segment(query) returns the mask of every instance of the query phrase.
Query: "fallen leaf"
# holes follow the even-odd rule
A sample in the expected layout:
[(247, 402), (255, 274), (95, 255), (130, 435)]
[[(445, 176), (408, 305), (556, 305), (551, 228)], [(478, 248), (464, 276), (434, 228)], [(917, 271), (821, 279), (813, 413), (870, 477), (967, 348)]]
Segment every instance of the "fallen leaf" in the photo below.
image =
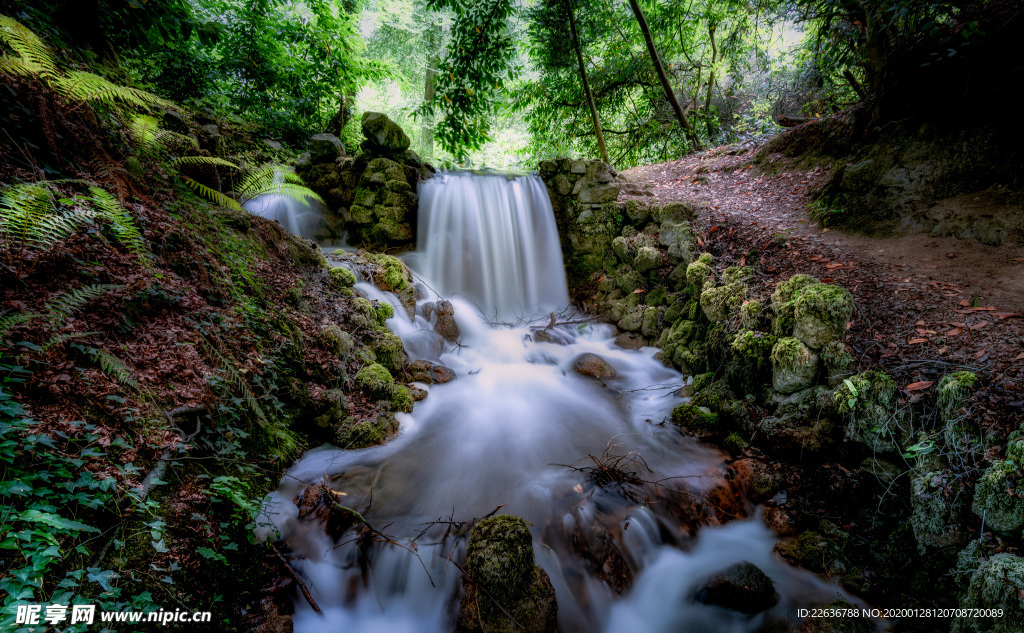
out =
[(1022, 353), (1018, 355), (1013, 359), (1015, 361), (1024, 360), (1024, 353)]
[(982, 322), (977, 323), (970, 326), (968, 327), (972, 330), (979, 330), (987, 326), (990, 322), (986, 321), (982, 321)]
[(979, 359), (986, 355), (986, 350), (982, 349), (973, 356), (974, 359)]
[(917, 344), (924, 343), (928, 342), (928, 339), (922, 338), (917, 338), (909, 340), (908, 344)]
[(969, 305), (969, 301), (966, 299), (964, 299), (959, 302), (959, 305), (963, 307), (968, 307)]
[(934, 381), (922, 381), (909, 384), (904, 388), (907, 391), (917, 391), (926, 389), (930, 387), (934, 384)]
[(830, 270), (834, 270), (835, 269), (840, 268), (844, 265), (841, 263), (833, 263), (825, 265), (827, 266), (825, 267)]
[(1024, 258), (1012, 258), (1010, 261), (1020, 262), (1024, 262)]
[(646, 292), (644, 289), (640, 288), (633, 290), (632, 294), (638, 294)]
[(1021, 318), (1021, 315), (1016, 313), (1002, 313), (996, 312), (992, 314), (1000, 319), (998, 320), (1002, 320), (1010, 318)]
[(939, 354), (945, 354), (948, 352), (948, 348), (947, 346), (943, 346), (937, 350)]
[(958, 328), (954, 328), (944, 333), (944, 336), (950, 337), (951, 336), (956, 336), (962, 333), (962, 329)]
[(993, 306), (981, 306), (977, 307), (973, 307), (969, 308), (969, 310), (974, 311), (994, 311), (997, 309)]
[(822, 278), (821, 281), (823, 283), (832, 283), (834, 282), (834, 278)]

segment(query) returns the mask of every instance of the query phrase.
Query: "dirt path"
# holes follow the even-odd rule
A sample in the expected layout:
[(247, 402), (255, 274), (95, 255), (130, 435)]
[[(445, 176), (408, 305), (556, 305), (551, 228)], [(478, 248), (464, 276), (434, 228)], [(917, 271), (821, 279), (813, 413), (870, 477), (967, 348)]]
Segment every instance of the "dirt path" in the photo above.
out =
[(751, 164), (755, 149), (726, 146), (670, 162), (639, 167), (621, 173), (647, 190), (640, 194), (662, 201), (694, 200), (704, 208), (700, 216), (701, 241), (727, 265), (745, 260), (764, 281), (755, 294), (766, 297), (777, 283), (801, 271), (851, 289), (858, 303), (847, 341), (864, 366), (881, 365), (903, 385), (920, 384), (905, 395), (912, 401), (925, 396), (940, 378), (953, 370), (970, 369), (985, 378), (987, 392), (982, 398), (990, 424), (1015, 425), (1024, 405), (1024, 247), (990, 246), (975, 241), (910, 233), (881, 237), (851, 234), (820, 227), (808, 217), (809, 190), (828, 173), (824, 167), (765, 175)]

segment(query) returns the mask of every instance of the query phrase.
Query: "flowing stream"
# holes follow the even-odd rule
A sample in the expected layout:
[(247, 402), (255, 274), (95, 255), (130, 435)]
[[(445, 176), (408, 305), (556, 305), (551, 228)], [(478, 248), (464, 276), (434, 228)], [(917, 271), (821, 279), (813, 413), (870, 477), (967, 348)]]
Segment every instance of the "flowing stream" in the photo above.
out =
[[(295, 563), (325, 615), (319, 617), (299, 595), (294, 620), (296, 632), (451, 632), (457, 615), (461, 576), (454, 563), (464, 561), (467, 523), (496, 511), (521, 516), (531, 522), (537, 562), (549, 575), (556, 591), (560, 632), (756, 631), (771, 617), (793, 614), (793, 606), (836, 599), (839, 591), (811, 574), (789, 567), (773, 554), (774, 537), (756, 517), (722, 523), (703, 493), (724, 485), (724, 455), (665, 423), (687, 378), (655, 359), (656, 348), (626, 350), (614, 345), (611, 326), (588, 323), (570, 309), (554, 216), (543, 183), (535, 176), (443, 174), (421, 185), (420, 243), (406, 261), (422, 281), (424, 293), (415, 319), (409, 319), (396, 297), (365, 282), (356, 285), (362, 295), (397, 306), (388, 327), (404, 340), (412, 358), (427, 358), (453, 369), (458, 377), (448, 384), (424, 386), (430, 393), (409, 415), (399, 413), (400, 435), (385, 445), (352, 451), (323, 446), (298, 459), (270, 500), (268, 515), (297, 559)], [(771, 576), (782, 599), (771, 611), (753, 616), (698, 603), (693, 596), (711, 574), (746, 559)], [(354, 508), (394, 542), (361, 543), (351, 533), (330, 538), (319, 523), (299, 520), (294, 500), (307, 484), (326, 481), (344, 505)], [(443, 352), (422, 343), (433, 327), (422, 307), (442, 297), (453, 302), (461, 344), (445, 344)], [(602, 381), (575, 373), (573, 361), (588, 351), (605, 359), (617, 374)], [(631, 481), (598, 485), (596, 468), (613, 463), (636, 476)]]

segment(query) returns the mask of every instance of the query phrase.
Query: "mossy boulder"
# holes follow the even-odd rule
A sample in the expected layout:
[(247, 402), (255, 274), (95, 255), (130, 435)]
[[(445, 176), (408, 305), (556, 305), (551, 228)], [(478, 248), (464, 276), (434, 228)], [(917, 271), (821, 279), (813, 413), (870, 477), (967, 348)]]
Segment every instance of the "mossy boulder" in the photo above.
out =
[(701, 407), (705, 407), (713, 413), (717, 414), (723, 427), (738, 428), (749, 420), (750, 414), (744, 402), (736, 397), (725, 379), (723, 378), (705, 383), (702, 378), (699, 388), (697, 378), (694, 382), (696, 393), (692, 400), (693, 404)]
[(948, 449), (964, 455), (978, 452), (980, 447), (978, 440), (979, 425), (971, 419), (964, 407), (977, 385), (978, 379), (974, 373), (967, 371), (960, 371), (943, 377), (938, 386), (937, 393), (937, 408), (945, 442)]
[(641, 246), (637, 251), (633, 260), (633, 264), (638, 273), (643, 274), (660, 267), (662, 263), (661, 253), (656, 248), (649, 246)]
[(758, 504), (763, 503), (773, 498), (783, 487), (783, 481), (774, 468), (766, 462), (751, 458), (746, 458), (735, 461), (730, 467), (730, 478), (733, 482), (747, 497), (753, 503)]
[(366, 366), (358, 372), (355, 378), (355, 383), (357, 387), (369, 396), (381, 400), (385, 400), (390, 399), (393, 394), (395, 383), (393, 378), (386, 367), (378, 363), (373, 363)]
[(642, 329), (646, 308), (643, 306), (637, 306), (628, 311), (622, 318), (618, 320), (617, 325), (619, 328), (627, 332), (640, 332)]
[(388, 248), (406, 248), (412, 246), (413, 236), (411, 222), (417, 208), (418, 199), (408, 182), (403, 164), (384, 157), (373, 159), (368, 163), (357, 184), (352, 205), (343, 215), (353, 244), (376, 252)]
[(331, 325), (324, 329), (320, 336), (325, 345), (341, 359), (345, 359), (352, 351), (354, 346), (354, 342), (351, 336), (339, 327), (335, 325)]
[(896, 438), (903, 433), (896, 416), (897, 396), (897, 387), (891, 377), (880, 371), (870, 370), (844, 380), (834, 393), (834, 402), (838, 413), (847, 418), (846, 439), (862, 443), (874, 452), (888, 452), (898, 450)]
[(809, 347), (816, 350), (833, 341), (842, 340), (846, 330), (846, 325), (852, 317), (854, 305), (852, 294), (844, 288), (829, 284), (815, 284), (801, 290), (795, 302), (793, 335)]
[(830, 387), (836, 387), (844, 379), (853, 375), (855, 360), (846, 349), (845, 344), (839, 341), (834, 341), (824, 345), (819, 352), (823, 368)]
[(913, 511), (910, 521), (920, 552), (925, 555), (927, 548), (944, 548), (959, 545), (965, 537), (961, 524), (967, 510), (969, 495), (961, 480), (948, 470), (941, 468), (941, 462), (936, 459), (927, 461), (915, 471), (911, 480), (911, 503)]
[(385, 413), (376, 417), (364, 419), (348, 418), (337, 429), (333, 443), (340, 448), (354, 449), (383, 444), (397, 432), (399, 424), (393, 415), (389, 413)]
[(673, 409), (671, 416), (673, 424), (691, 431), (701, 434), (711, 434), (719, 431), (718, 414), (708, 412), (693, 404), (685, 403), (679, 405)]
[(673, 221), (676, 222), (691, 222), (697, 218), (699, 211), (697, 206), (694, 202), (684, 201), (682, 202), (674, 202), (663, 205), (653, 213), (652, 219), (657, 222)]
[(771, 359), (772, 350), (777, 340), (775, 336), (764, 332), (744, 330), (733, 339), (730, 345), (730, 359), (727, 368), (727, 374), (732, 385), (740, 394), (755, 393), (765, 382), (772, 366)]
[(713, 270), (709, 262), (699, 259), (687, 265), (686, 272), (686, 280), (699, 294), (707, 284), (713, 280), (714, 274)]
[(650, 339), (658, 336), (661, 331), (662, 318), (665, 312), (664, 308), (647, 307), (643, 313), (642, 321), (640, 331), (643, 336)]
[(327, 163), (335, 161), (336, 159), (345, 155), (345, 149), (340, 139), (332, 134), (326, 133), (320, 133), (312, 136), (308, 143), (307, 150), (313, 163)]
[(1024, 558), (1010, 553), (1000, 553), (993, 556), (981, 564), (971, 576), (967, 591), (961, 600), (961, 607), (967, 609), (1002, 609), (1002, 617), (976, 617), (970, 614), (954, 619), (951, 628), (951, 633), (1020, 633), (1024, 620)]
[(768, 330), (770, 326), (770, 320), (768, 312), (764, 305), (759, 301), (755, 300), (751, 300), (743, 303), (740, 308), (740, 323), (742, 328), (748, 330)]
[(746, 297), (747, 286), (740, 282), (734, 282), (725, 286), (708, 288), (700, 294), (700, 304), (705, 317), (712, 322), (724, 322), (736, 313)]
[(312, 413), (312, 421), (318, 435), (328, 434), (348, 417), (349, 409), (346, 395), (342, 389), (328, 389), (317, 397), (311, 399), (311, 406), (308, 410)]
[(459, 633), (480, 632), (511, 633), (515, 631), (530, 633), (554, 633), (557, 619), (557, 609), (554, 590), (546, 573), (535, 565), (532, 539), (527, 522), (519, 517), (502, 515), (481, 520), (474, 529), (469, 542), (466, 566), (467, 575), (466, 590), (456, 628)]
[(759, 568), (750, 562), (743, 561), (713, 575), (698, 592), (696, 597), (699, 602), (729, 609), (751, 615), (770, 609), (778, 603), (779, 595), (775, 590), (773, 581)]
[(633, 259), (633, 255), (630, 243), (626, 237), (618, 236), (613, 239), (611, 243), (612, 250), (623, 263), (631, 263)]
[(340, 288), (351, 288), (356, 282), (355, 274), (343, 267), (337, 266), (332, 266), (329, 272), (330, 275), (335, 284)]
[(670, 220), (664, 220), (658, 229), (658, 244), (666, 248), (668, 255), (673, 262), (680, 261), (685, 264), (694, 261), (694, 252), (696, 245), (696, 239), (689, 223)]
[(367, 149), (372, 152), (380, 152), (392, 154), (400, 154), (409, 148), (411, 142), (408, 136), (399, 125), (388, 118), (386, 114), (375, 112), (365, 112), (361, 119), (361, 128), (366, 141)]
[(819, 531), (804, 531), (794, 541), (780, 542), (775, 545), (774, 551), (791, 563), (819, 573), (832, 573), (841, 572), (845, 570), (840, 549), (832, 539)]
[(789, 337), (778, 340), (771, 351), (772, 375), (772, 386), (778, 393), (789, 394), (811, 387), (815, 383), (819, 368), (819, 359), (818, 355), (796, 338)]
[(819, 283), (817, 279), (805, 274), (798, 274), (779, 284), (771, 296), (771, 306), (774, 314), (773, 331), (777, 336), (792, 336), (794, 324), (795, 301), (801, 290), (812, 285)]
[(399, 337), (388, 332), (378, 332), (370, 342), (370, 348), (373, 352), (378, 363), (384, 367), (392, 374), (396, 374), (402, 370), (407, 362), (407, 358), (402, 341)]
[[(394, 390), (391, 399), (391, 409), (399, 412), (411, 413), (413, 409), (415, 399), (411, 390), (407, 387), (403, 385), (397, 385)], [(423, 392), (425, 398), (426, 392)]]
[(355, 297), (348, 303), (349, 311), (347, 314), (347, 319), (354, 327), (370, 330), (374, 330), (378, 327), (377, 314), (376, 308), (373, 302), (363, 297)]
[(983, 474), (976, 484), (972, 510), (979, 518), (984, 516), (986, 526), (996, 531), (1010, 533), (1019, 533), (1024, 526), (1024, 475), (1019, 462), (1009, 459), (994, 462)]
[(591, 378), (600, 379), (614, 378), (617, 375), (615, 370), (605, 359), (598, 355), (593, 353), (585, 353), (578, 356), (573, 362), (573, 370), (580, 375)]

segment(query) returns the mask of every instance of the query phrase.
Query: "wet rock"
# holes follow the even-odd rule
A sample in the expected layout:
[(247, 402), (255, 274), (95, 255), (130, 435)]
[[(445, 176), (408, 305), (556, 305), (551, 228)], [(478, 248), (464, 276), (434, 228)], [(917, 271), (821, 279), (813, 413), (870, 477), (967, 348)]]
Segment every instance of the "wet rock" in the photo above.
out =
[(338, 427), (333, 443), (340, 448), (347, 449), (354, 449), (383, 444), (397, 433), (399, 425), (396, 419), (392, 413), (386, 413), (372, 418), (362, 419), (351, 417), (347, 419)]
[(350, 414), (346, 394), (340, 389), (330, 389), (323, 392), (317, 397), (313, 399), (313, 424), (320, 431), (328, 431), (337, 427)]
[(684, 403), (674, 408), (671, 415), (671, 420), (675, 425), (696, 433), (703, 434), (716, 433), (719, 429), (719, 423), (718, 414), (709, 412), (694, 404)]
[(632, 332), (627, 332), (618, 335), (614, 340), (614, 343), (620, 348), (632, 350), (637, 350), (646, 345), (644, 338)]
[(324, 329), (321, 335), (321, 339), (325, 344), (332, 351), (341, 359), (345, 359), (351, 352), (354, 346), (354, 342), (352, 336), (334, 324)]
[(454, 306), (449, 302), (445, 300), (441, 300), (435, 304), (436, 320), (434, 330), (447, 341), (454, 342), (459, 338), (460, 332), (454, 317)]
[[(869, 620), (858, 615), (854, 617), (847, 616), (843, 617), (811, 617), (804, 620), (799, 629), (798, 633), (872, 633), (876, 630)], [(823, 609), (837, 609), (843, 612), (854, 613), (860, 612), (858, 607), (844, 600), (837, 600), (821, 607)]]
[(583, 376), (599, 379), (613, 378), (617, 375), (615, 370), (601, 357), (596, 354), (590, 353), (584, 353), (577, 357), (573, 362), (573, 368), (575, 372)]
[(747, 288), (745, 284), (739, 282), (735, 282), (725, 286), (709, 288), (703, 291), (700, 296), (701, 309), (708, 320), (714, 323), (723, 322), (730, 318), (739, 308), (746, 296)]
[(531, 336), (533, 341), (538, 342), (550, 343), (560, 345), (570, 345), (575, 339), (572, 335), (559, 328), (543, 328), (531, 331)]
[[(407, 358), (402, 340), (397, 336), (388, 332), (378, 332), (370, 342), (369, 346), (376, 358), (378, 363), (385, 367), (389, 372), (394, 373), (400, 372), (406, 363)], [(390, 308), (389, 304), (386, 307)]]
[(755, 300), (751, 300), (743, 303), (740, 308), (740, 323), (742, 328), (748, 330), (767, 330), (769, 325), (768, 312), (760, 301)]
[(771, 360), (773, 368), (772, 379), (773, 388), (781, 394), (790, 394), (812, 386), (815, 382), (818, 371), (819, 358), (815, 353), (797, 339), (793, 338), (783, 338), (778, 341), (772, 349)]
[(411, 396), (414, 401), (417, 402), (424, 400), (428, 396), (428, 391), (419, 387), (409, 386), (408, 389)]
[(308, 143), (307, 149), (312, 163), (326, 163), (335, 161), (339, 157), (345, 156), (345, 149), (340, 139), (333, 134), (325, 133), (320, 133), (312, 136)]
[(557, 613), (554, 590), (546, 573), (535, 565), (532, 538), (527, 524), (522, 518), (503, 515), (485, 519), (476, 525), (469, 542), (466, 566), (467, 576), (466, 589), (456, 628), (459, 633), (479, 632), (506, 633), (521, 631), (528, 633), (554, 633)]
[(697, 245), (691, 226), (687, 223), (667, 220), (660, 224), (658, 241), (661, 246), (666, 247), (668, 254), (672, 260), (688, 264), (694, 260), (694, 252)]
[(440, 357), (444, 350), (445, 342), (442, 336), (431, 330), (421, 329), (413, 332), (407, 335), (404, 340), (404, 345), (407, 353), (412, 360), (418, 360), (439, 361)]
[(332, 266), (329, 273), (334, 282), (341, 288), (351, 288), (356, 282), (355, 275), (349, 270), (343, 267), (337, 266)]
[(1000, 553), (993, 556), (981, 564), (971, 576), (967, 592), (962, 598), (960, 606), (966, 609), (1002, 609), (1002, 617), (976, 617), (970, 614), (954, 619), (950, 633), (1018, 633), (1024, 620), (1024, 582), (1024, 559), (1014, 554)]
[(712, 577), (697, 594), (697, 599), (702, 603), (721, 607), (752, 615), (769, 609), (779, 602), (779, 597), (770, 578), (760, 569), (752, 563), (744, 561), (733, 565)]
[(406, 374), (411, 382), (420, 382), (426, 384), (444, 384), (450, 382), (456, 378), (455, 371), (443, 365), (430, 362), (426, 360), (418, 360), (409, 364), (406, 368)]
[(641, 331), (646, 309), (642, 306), (637, 306), (628, 312), (617, 322), (617, 326), (621, 329), (628, 332), (637, 332)]
[(814, 531), (803, 531), (796, 540), (777, 543), (774, 548), (775, 552), (792, 564), (820, 573), (834, 573), (844, 571), (845, 567), (840, 560), (838, 548), (824, 534)]
[(817, 279), (805, 274), (799, 274), (779, 284), (771, 296), (771, 306), (774, 314), (773, 333), (779, 336), (791, 336), (793, 331), (794, 323), (795, 301), (800, 292), (805, 288), (818, 283)]
[(829, 284), (816, 284), (802, 290), (796, 300), (794, 311), (794, 336), (813, 349), (818, 350), (827, 343), (841, 340), (845, 333), (847, 324), (852, 316), (854, 305), (852, 294), (844, 288)]
[(367, 140), (368, 150), (389, 153), (401, 153), (408, 149), (411, 143), (409, 138), (399, 125), (389, 119), (385, 114), (376, 112), (365, 112), (361, 119), (362, 132)]
[(751, 458), (736, 460), (730, 467), (733, 481), (752, 503), (761, 504), (775, 497), (782, 487), (782, 481), (775, 469), (765, 462)]
[(389, 410), (399, 412), (412, 413), (415, 399), (410, 389), (404, 385), (396, 385), (390, 400)]
[(655, 308), (647, 307), (643, 313), (640, 331), (643, 336), (652, 339), (658, 336), (661, 331), (662, 318), (665, 312), (665, 308)]

